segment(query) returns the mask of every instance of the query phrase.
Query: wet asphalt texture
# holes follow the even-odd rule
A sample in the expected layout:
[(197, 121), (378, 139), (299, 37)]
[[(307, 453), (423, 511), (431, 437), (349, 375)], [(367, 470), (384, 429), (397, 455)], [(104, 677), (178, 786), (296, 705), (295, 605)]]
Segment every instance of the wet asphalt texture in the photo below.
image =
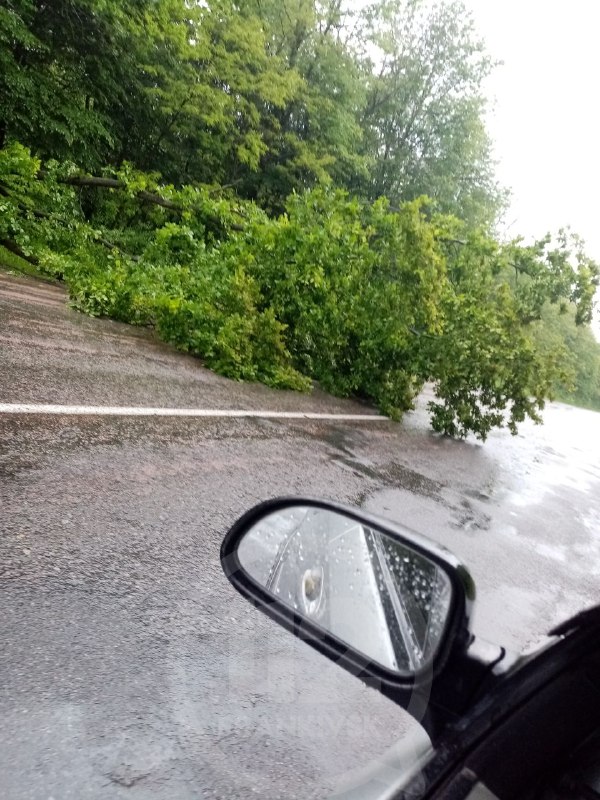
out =
[[(260, 500), (289, 493), (325, 497), (365, 507), (410, 526), (451, 548), (471, 568), (479, 589), (475, 633), (515, 650), (536, 645), (552, 624), (600, 599), (600, 415), (555, 404), (549, 407), (544, 428), (526, 425), (517, 438), (498, 432), (486, 443), (450, 441), (429, 432), (423, 403), (401, 423), (247, 419), (129, 418), (26, 415), (0, 415), (0, 796), (8, 800), (68, 800), (72, 798), (314, 798), (327, 796), (398, 741), (419, 731), (402, 711), (288, 634), (240, 599), (222, 575), (218, 555), (222, 535), (242, 512)], [(319, 393), (304, 395), (229, 381), (204, 369), (199, 361), (157, 342), (150, 331), (86, 317), (69, 309), (61, 287), (0, 273), (0, 402), (252, 409), (370, 414), (372, 408)]]

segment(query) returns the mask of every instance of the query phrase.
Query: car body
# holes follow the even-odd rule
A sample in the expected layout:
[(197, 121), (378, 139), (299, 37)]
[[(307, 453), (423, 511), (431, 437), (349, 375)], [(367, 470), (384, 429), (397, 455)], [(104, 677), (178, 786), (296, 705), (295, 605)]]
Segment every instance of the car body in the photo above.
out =
[(387, 696), (414, 716), (429, 734), (431, 742), (392, 764), (365, 774), (338, 797), (348, 800), (437, 799), (468, 800), (549, 799), (562, 797), (600, 798), (600, 606), (586, 611), (552, 631), (548, 644), (536, 652), (522, 657), (474, 637), (470, 623), (475, 597), (475, 586), (465, 566), (441, 547), (412, 531), (348, 507), (316, 499), (284, 498), (257, 505), (236, 523), (224, 539), (221, 554), (224, 571), (235, 587), (261, 610), (323, 654)]

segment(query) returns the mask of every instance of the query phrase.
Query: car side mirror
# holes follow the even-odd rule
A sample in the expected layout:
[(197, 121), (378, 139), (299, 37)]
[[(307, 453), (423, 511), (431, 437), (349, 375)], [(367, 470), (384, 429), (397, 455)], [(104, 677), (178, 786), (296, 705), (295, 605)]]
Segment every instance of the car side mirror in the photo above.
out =
[(468, 624), (475, 586), (467, 570), (451, 554), (418, 534), (356, 510), (326, 501), (284, 498), (263, 503), (246, 513), (226, 535), (221, 548), (221, 561), (226, 575), (235, 588), (267, 614), (315, 648), (406, 707), (413, 692), (420, 688), (427, 692), (455, 649), (465, 650), (470, 638)]

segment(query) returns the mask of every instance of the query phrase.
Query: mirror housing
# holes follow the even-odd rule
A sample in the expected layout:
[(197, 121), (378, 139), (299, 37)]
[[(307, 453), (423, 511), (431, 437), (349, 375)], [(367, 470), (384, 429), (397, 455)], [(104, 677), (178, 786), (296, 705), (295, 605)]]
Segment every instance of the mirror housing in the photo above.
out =
[[(473, 640), (469, 625), (476, 587), (467, 569), (449, 552), (415, 532), (354, 508), (323, 500), (304, 498), (280, 498), (261, 503), (244, 514), (226, 534), (221, 547), (221, 561), (226, 577), (240, 593), (268, 616), (321, 653), (408, 710), (431, 735), (463, 708), (466, 693), (471, 692), (471, 676), (479, 681), (480, 670), (470, 665), (467, 651)], [(431, 646), (425, 644), (422, 623), (408, 626), (419, 633), (418, 658), (404, 659), (397, 657), (399, 645), (403, 653), (408, 638), (390, 635), (390, 619), (403, 621), (396, 602), (394, 611), (389, 587), (393, 586), (401, 601), (407, 599), (407, 587), (418, 585), (395, 581), (387, 569), (387, 578), (373, 563), (381, 564), (381, 542), (389, 555), (395, 553), (394, 559), (419, 565), (431, 565), (424, 571), (443, 587), (443, 619), (438, 620)], [(370, 555), (362, 557), (359, 579), (379, 587), (357, 597), (348, 593), (337, 600), (337, 611), (326, 618), (319, 612), (323, 591), (323, 574), (313, 558), (302, 564), (309, 529), (311, 542), (332, 541), (331, 528), (332, 520), (336, 527), (335, 539), (348, 543), (353, 536), (352, 549), (337, 553), (336, 562), (356, 556), (357, 547)], [(261, 554), (256, 551), (272, 535), (274, 539), (269, 555), (271, 562), (260, 566)], [(301, 521), (273, 534), (273, 522), (295, 518)], [(458, 671), (455, 698), (449, 690), (455, 681), (449, 681), (448, 670)], [(361, 635), (352, 634), (349, 626), (358, 614)], [(286, 583), (281, 577), (283, 567), (292, 573), (293, 583)], [(414, 611), (406, 617), (406, 603), (401, 603), (405, 619), (415, 620)], [(429, 592), (429, 604), (420, 607), (429, 609), (433, 602)], [(336, 566), (338, 583), (343, 572)], [(279, 592), (277, 581), (287, 589)], [(379, 647), (374, 640), (374, 631), (379, 638)]]

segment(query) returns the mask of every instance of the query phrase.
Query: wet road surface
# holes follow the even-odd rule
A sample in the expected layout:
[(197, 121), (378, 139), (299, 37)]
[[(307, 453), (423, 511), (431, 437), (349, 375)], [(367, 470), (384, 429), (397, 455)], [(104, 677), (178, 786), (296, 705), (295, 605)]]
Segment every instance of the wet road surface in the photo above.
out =
[[(552, 404), (541, 429), (527, 424), (517, 438), (495, 433), (487, 443), (455, 442), (430, 434), (422, 406), (401, 424), (302, 420), (148, 418), (23, 415), (0, 416), (0, 784), (6, 800), (89, 798), (308, 798), (325, 796), (416, 727), (401, 711), (264, 618), (236, 595), (221, 573), (217, 552), (224, 532), (240, 513), (259, 500), (282, 494), (318, 495), (359, 505), (409, 525), (452, 549), (471, 568), (479, 589), (475, 633), (513, 649), (532, 647), (552, 624), (600, 599), (600, 415)], [(151, 333), (69, 311), (61, 288), (0, 274), (0, 402), (265, 409), (370, 414), (370, 408), (317, 393), (311, 397), (228, 381), (153, 339)]]

